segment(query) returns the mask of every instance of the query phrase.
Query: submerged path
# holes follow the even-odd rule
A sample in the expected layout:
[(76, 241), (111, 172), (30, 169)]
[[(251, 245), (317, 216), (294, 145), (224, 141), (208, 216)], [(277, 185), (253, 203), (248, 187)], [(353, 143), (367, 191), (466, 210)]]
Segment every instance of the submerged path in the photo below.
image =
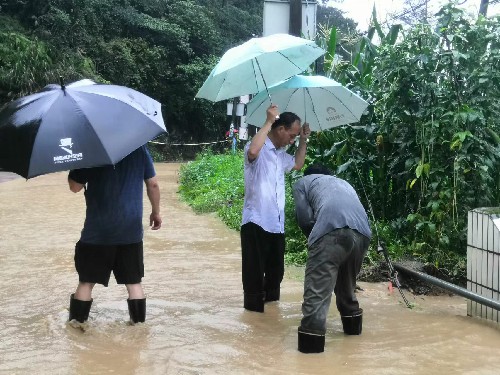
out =
[(69, 297), (78, 283), (73, 264), (73, 249), (83, 223), (85, 209), (83, 195), (68, 192), (65, 173), (57, 173), (28, 180), (0, 177), (9, 180), (0, 184), (0, 374), (256, 374), (497, 374), (500, 367), (500, 331), (497, 325), (466, 316), (466, 301), (460, 297), (408, 297), (416, 307), (412, 310), (405, 308), (397, 291), (389, 293), (386, 283), (360, 283), (359, 300), (365, 311), (363, 333), (360, 337), (343, 336), (338, 313), (333, 305), (330, 310), (325, 353), (308, 355), (297, 352), (297, 327), (300, 322), (303, 269), (288, 268), (282, 287), (282, 300), (278, 303), (267, 304), (265, 314), (247, 312), (242, 307), (239, 233), (229, 229), (214, 215), (197, 215), (177, 197), (179, 164), (157, 164), (161, 187), (161, 203), (164, 227), (158, 231), (145, 230), (145, 276), (143, 283), (147, 297), (147, 321), (144, 325), (129, 326), (125, 288), (111, 280), (109, 287), (96, 286), (89, 324), (84, 332), (69, 326), (67, 322)]

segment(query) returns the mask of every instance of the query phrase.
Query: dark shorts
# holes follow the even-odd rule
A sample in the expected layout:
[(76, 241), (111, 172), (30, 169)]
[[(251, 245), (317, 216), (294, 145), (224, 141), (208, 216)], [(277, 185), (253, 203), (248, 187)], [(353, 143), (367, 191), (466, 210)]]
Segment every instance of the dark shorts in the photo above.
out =
[(79, 241), (75, 247), (75, 267), (78, 273), (80, 282), (96, 283), (101, 284), (107, 287), (112, 271), (118, 284), (136, 284), (140, 283), (144, 274), (143, 251), (143, 242), (123, 245), (99, 245), (83, 243)]

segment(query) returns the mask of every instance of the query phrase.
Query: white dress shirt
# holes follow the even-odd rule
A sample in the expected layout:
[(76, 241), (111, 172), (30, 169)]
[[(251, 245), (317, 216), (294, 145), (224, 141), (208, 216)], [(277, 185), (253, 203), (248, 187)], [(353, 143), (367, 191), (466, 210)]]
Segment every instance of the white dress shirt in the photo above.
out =
[(250, 146), (250, 142), (246, 144), (244, 152), (245, 158), (244, 166), (245, 192), (242, 225), (251, 222), (258, 225), (268, 232), (273, 233), (284, 233), (285, 182), (284, 173), (292, 170), (295, 164), (295, 158), (286, 153), (286, 148), (276, 149), (271, 140), (267, 138), (263, 146), (256, 159), (251, 162), (248, 159), (248, 151)]

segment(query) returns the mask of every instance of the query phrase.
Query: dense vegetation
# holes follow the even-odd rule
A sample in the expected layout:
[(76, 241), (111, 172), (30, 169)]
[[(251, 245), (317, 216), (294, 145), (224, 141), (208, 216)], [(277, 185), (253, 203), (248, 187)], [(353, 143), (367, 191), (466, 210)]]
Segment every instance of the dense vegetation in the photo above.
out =
[[(385, 237), (395, 253), (412, 255), (447, 269), (452, 277), (463, 278), (465, 270), (467, 212), (475, 207), (500, 206), (500, 104), (500, 19), (470, 19), (460, 10), (449, 4), (440, 10), (433, 24), (417, 24), (404, 31), (398, 24), (384, 32), (374, 18), (373, 26), (351, 62), (330, 63), (327, 70), (331, 76), (355, 90), (372, 103), (369, 112), (362, 120), (363, 130), (348, 128), (318, 135), (315, 156), (335, 166), (341, 175), (366, 192), (365, 203), (370, 204)], [(335, 31), (324, 37), (327, 45), (335, 45)], [(371, 42), (372, 35), (377, 35), (381, 41), (378, 47)]]
[(226, 121), (223, 104), (215, 105), (205, 101), (192, 102), (197, 90), (210, 71), (216, 58), (227, 48), (260, 32), (262, 21), (262, 7), (260, 2), (248, 0), (243, 2), (208, 0), (202, 1), (186, 0), (169, 2), (157, 0), (91, 0), (87, 1), (59, 0), (17, 1), (1, 1), (0, 39), (0, 103), (35, 90), (49, 83), (58, 82), (59, 74), (68, 82), (84, 77), (131, 87), (150, 95), (162, 103), (164, 115), (172, 139), (202, 141), (223, 133)]
[[(440, 11), (434, 25), (419, 24), (405, 30), (398, 24), (384, 32), (374, 17), (374, 25), (343, 60), (335, 59), (339, 43), (336, 28), (325, 28), (318, 42), (329, 51), (324, 63), (325, 73), (361, 94), (371, 105), (358, 126), (339, 128), (313, 134), (308, 150), (307, 162), (320, 161), (335, 169), (339, 175), (355, 186), (371, 217), (374, 233), (387, 243), (390, 253), (397, 258), (415, 257), (442, 270), (454, 281), (463, 282), (465, 275), (467, 212), (473, 208), (500, 205), (500, 77), (500, 20), (482, 18), (470, 20), (459, 10), (449, 4)], [(287, 256), (291, 261), (304, 260), (304, 240), (294, 223), (293, 204), (287, 194)], [(224, 201), (225, 190), (219, 190), (219, 212), (233, 227), (237, 226), (236, 214), (227, 214), (228, 206)], [(240, 201), (243, 196), (241, 174), (221, 174), (213, 180), (230, 178)], [(193, 167), (188, 165), (182, 175), (183, 189), (196, 189), (188, 170)], [(213, 164), (213, 156), (205, 154), (192, 165)], [(371, 41), (376, 34), (380, 40), (378, 46)], [(233, 193), (230, 200), (235, 201)]]

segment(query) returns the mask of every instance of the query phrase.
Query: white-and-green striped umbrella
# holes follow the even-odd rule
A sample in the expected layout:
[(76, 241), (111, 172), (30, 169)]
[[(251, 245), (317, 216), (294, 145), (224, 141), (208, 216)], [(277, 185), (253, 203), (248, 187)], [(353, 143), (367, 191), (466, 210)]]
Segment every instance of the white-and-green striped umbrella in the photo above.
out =
[[(366, 101), (334, 80), (321, 76), (309, 76), (297, 75), (277, 85), (270, 87), (268, 91), (271, 96), (273, 104), (277, 105), (280, 112), (292, 112), (298, 115), (304, 123), (308, 121), (311, 131), (319, 131), (347, 124), (358, 122), (368, 105)], [(253, 98), (247, 105), (246, 122), (259, 127), (263, 125), (266, 119), (266, 110), (271, 104), (267, 91), (262, 91)]]

